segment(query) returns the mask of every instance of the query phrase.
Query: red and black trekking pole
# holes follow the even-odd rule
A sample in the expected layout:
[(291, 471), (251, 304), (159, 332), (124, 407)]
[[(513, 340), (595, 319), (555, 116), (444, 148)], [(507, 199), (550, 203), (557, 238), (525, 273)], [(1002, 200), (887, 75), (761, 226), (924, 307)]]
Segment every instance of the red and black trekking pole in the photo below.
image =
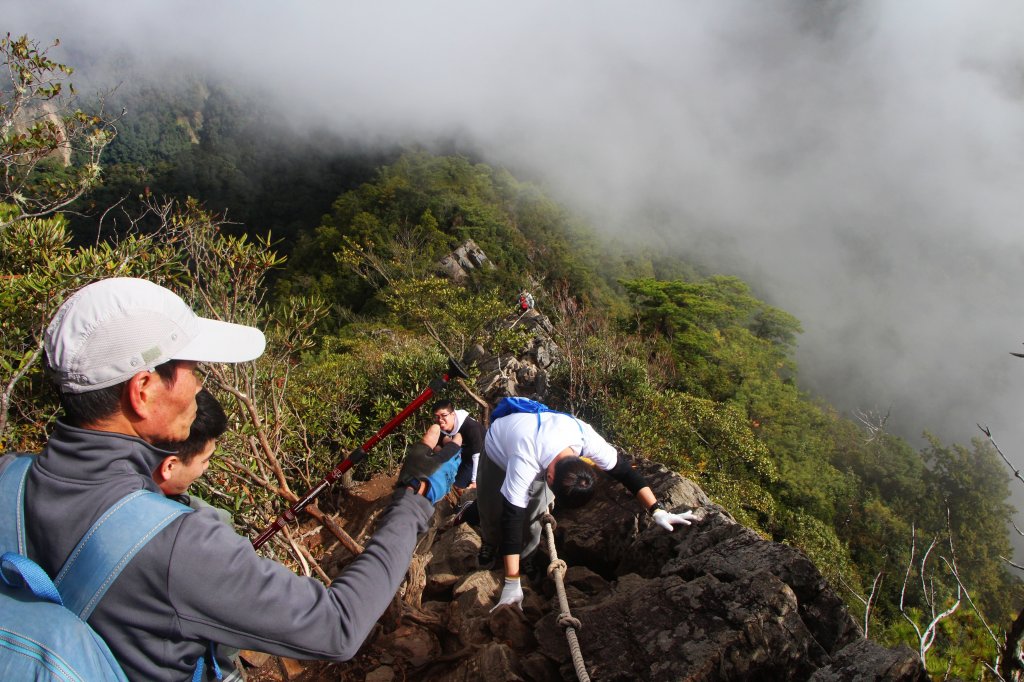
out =
[(469, 378), (463, 367), (450, 358), (448, 372), (434, 379), (415, 399), (364, 443), (353, 451), (330, 472), (325, 479), (278, 517), (274, 522), (253, 540), (253, 548), (258, 549), (287, 524), (296, 520), (296, 515), (306, 507), (320, 494), (352, 467), (365, 459), (369, 450), (390, 433), (432, 396), (440, 392), (452, 378)]

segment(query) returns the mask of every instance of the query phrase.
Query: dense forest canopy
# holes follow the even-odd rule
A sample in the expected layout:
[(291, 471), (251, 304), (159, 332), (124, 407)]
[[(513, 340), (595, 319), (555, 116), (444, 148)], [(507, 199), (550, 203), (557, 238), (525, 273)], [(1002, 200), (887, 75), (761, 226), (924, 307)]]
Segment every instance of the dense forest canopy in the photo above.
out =
[[(88, 105), (66, 112), (65, 129), (74, 133), (68, 159), (53, 156), (66, 143), (47, 126), (26, 129), (15, 114), (17, 96), (8, 88), (0, 113), (10, 121), (5, 130), (9, 178), (0, 219), (0, 337), (4, 392), (0, 437), (5, 448), (37, 449), (57, 412), (40, 367), (41, 328), (64, 296), (88, 280), (111, 275), (143, 275), (178, 289), (202, 310), (266, 329), (271, 350), (250, 369), (210, 368), (209, 381), (232, 407), (233, 426), (204, 493), (233, 508), (241, 533), (261, 528), (279, 506), (279, 493), (301, 492), (444, 369), (446, 355), (460, 356), (472, 346), (512, 350), (525, 339), (500, 326), (520, 290), (527, 289), (552, 322), (562, 354), (547, 399), (585, 418), (627, 453), (662, 462), (695, 481), (742, 522), (769, 538), (803, 549), (858, 611), (870, 597), (871, 635), (887, 643), (916, 643), (912, 622), (927, 623), (933, 598), (951, 601), (965, 585), (977, 610), (964, 607), (944, 621), (929, 666), (976, 678), (995, 657), (998, 640), (986, 632), (1006, 630), (1024, 600), (1020, 582), (1007, 572), (1010, 476), (990, 441), (948, 445), (933, 438), (920, 450), (891, 434), (845, 417), (798, 387), (794, 352), (801, 330), (800, 320), (760, 299), (747, 283), (730, 274), (701, 272), (686, 259), (604, 239), (538, 187), (479, 159), (412, 148), (365, 152), (272, 131), (255, 101), (198, 81), (120, 93), (128, 113), (114, 121)], [(437, 261), (470, 239), (496, 267), (473, 270), (463, 282), (441, 277)], [(426, 426), (419, 415), (373, 452), (358, 476), (391, 470), (405, 443)], [(915, 565), (910, 551), (934, 541), (949, 561)], [(33, 98), (57, 105), (59, 92), (37, 90)], [(62, 75), (56, 62), (41, 62), (41, 74)], [(910, 567), (926, 574), (902, 587)], [(13, 43), (6, 43), (8, 61), (20, 59)]]

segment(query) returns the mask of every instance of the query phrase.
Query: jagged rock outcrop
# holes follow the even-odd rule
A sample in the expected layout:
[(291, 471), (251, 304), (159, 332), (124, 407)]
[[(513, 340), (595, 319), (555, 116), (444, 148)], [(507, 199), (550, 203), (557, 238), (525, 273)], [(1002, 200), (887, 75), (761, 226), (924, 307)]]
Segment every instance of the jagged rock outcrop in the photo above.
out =
[(56, 144), (55, 148), (48, 154), (49, 158), (57, 160), (62, 166), (69, 166), (72, 161), (72, 149), (68, 141), (68, 131), (56, 104), (52, 101), (38, 101), (29, 103), (17, 112), (13, 122), (14, 131), (18, 133), (25, 133), (31, 126), (45, 122), (52, 132), (53, 139)]
[(525, 311), (515, 311), (502, 323), (509, 328), (522, 327), (530, 333), (530, 343), (518, 354), (507, 353), (496, 355), (487, 352), (479, 345), (472, 347), (463, 358), (464, 364), (477, 366), (481, 372), (476, 384), (478, 393), (493, 405), (500, 397), (518, 395), (543, 400), (548, 392), (550, 372), (561, 357), (561, 351), (552, 338), (554, 330), (549, 318), (532, 308)]
[[(500, 397), (514, 394), (543, 400), (549, 387), (549, 373), (561, 354), (557, 345), (552, 338), (554, 329), (549, 319), (532, 307), (524, 311), (517, 307), (501, 324), (508, 328), (521, 328), (530, 331), (531, 339), (527, 347), (517, 354), (508, 353), (497, 355), (491, 354), (478, 344), (469, 349), (462, 359), (464, 366), (479, 366), (481, 374), (476, 383), (478, 394), (493, 404)], [(495, 267), (480, 247), (472, 240), (467, 240), (464, 244), (443, 258), (438, 264), (447, 277), (456, 283), (466, 279), (470, 270)], [(514, 302), (510, 297), (510, 307)]]
[[(558, 556), (569, 564), (564, 586), (573, 617), (580, 619), (579, 646), (589, 674), (594, 681), (659, 680), (688, 681), (811, 680), (818, 682), (885, 680), (924, 682), (928, 678), (909, 648), (886, 649), (864, 638), (860, 627), (811, 561), (799, 550), (766, 540), (739, 524), (696, 485), (655, 463), (637, 462), (641, 470), (668, 508), (695, 508), (702, 520), (669, 533), (653, 525), (624, 488), (602, 475), (595, 499), (579, 510), (555, 511)], [(522, 611), (506, 607), (490, 612), (500, 591), (501, 571), (478, 570), (475, 560), (481, 540), (469, 524), (453, 525), (452, 504), (441, 502), (431, 532), (422, 540), (407, 589), (353, 662), (306, 670), (308, 680), (502, 680), (545, 681), (577, 679), (564, 631), (558, 624), (558, 603), (551, 577), (527, 587)], [(356, 495), (351, 515), (362, 527), (346, 529), (363, 537), (386, 498), (375, 501)]]
[(924, 682), (930, 679), (921, 668), (917, 655), (907, 647), (903, 646), (892, 649), (887, 649), (867, 639), (861, 639), (838, 652), (830, 664), (816, 671), (811, 678), (811, 682), (858, 682), (868, 680), (920, 680)]
[(472, 240), (468, 240), (453, 252), (442, 258), (438, 265), (448, 278), (455, 282), (461, 282), (467, 279), (469, 270), (495, 267), (480, 247)]

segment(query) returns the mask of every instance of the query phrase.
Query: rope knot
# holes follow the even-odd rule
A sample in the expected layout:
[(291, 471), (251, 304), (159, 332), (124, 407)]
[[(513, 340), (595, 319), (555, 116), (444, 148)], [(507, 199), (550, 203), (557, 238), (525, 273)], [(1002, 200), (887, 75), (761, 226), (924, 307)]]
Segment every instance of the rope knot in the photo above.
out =
[(563, 560), (556, 558), (549, 563), (547, 570), (547, 575), (552, 576), (557, 571), (561, 570), (563, 576), (567, 570), (567, 564)]
[(573, 663), (579, 682), (590, 682), (590, 681), (576, 635), (576, 631), (582, 628), (581, 621), (571, 615), (562, 578), (566, 566), (565, 562), (558, 558), (553, 531), (554, 519), (547, 513), (544, 520), (549, 553), (552, 559), (547, 572), (553, 577), (558, 597), (560, 613), (557, 618), (557, 623), (565, 630), (565, 634), (568, 641)]
[(566, 629), (571, 627), (576, 630), (580, 630), (582, 627), (580, 620), (569, 613), (564, 612), (559, 614), (557, 620), (557, 624), (563, 628)]

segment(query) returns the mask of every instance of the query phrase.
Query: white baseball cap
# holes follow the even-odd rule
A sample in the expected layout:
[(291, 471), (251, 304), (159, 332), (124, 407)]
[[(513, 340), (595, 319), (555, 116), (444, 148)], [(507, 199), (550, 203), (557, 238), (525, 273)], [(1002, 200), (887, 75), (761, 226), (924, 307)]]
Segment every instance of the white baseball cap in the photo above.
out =
[(147, 280), (134, 278), (110, 278), (86, 285), (61, 305), (45, 332), (44, 344), (49, 364), (63, 392), (83, 393), (125, 382), (137, 373), (172, 360), (237, 363), (255, 359), (264, 352), (265, 336), (258, 328), (198, 317), (181, 298), (168, 289)]

